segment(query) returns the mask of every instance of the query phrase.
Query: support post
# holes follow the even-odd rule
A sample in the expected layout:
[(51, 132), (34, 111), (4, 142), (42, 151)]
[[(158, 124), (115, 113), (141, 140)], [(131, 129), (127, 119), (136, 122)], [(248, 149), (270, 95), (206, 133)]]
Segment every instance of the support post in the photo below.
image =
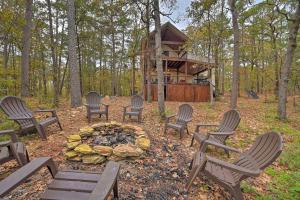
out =
[(213, 96), (213, 92), (212, 77), (212, 69), (209, 69), (209, 80), (210, 94), (210, 104), (213, 105), (213, 100), (214, 102)]
[(185, 81), (187, 84), (187, 69), (188, 67), (187, 62), (185, 62)]
[(166, 100), (168, 95), (167, 88), (168, 81), (167, 78), (168, 65), (168, 61), (166, 58), (165, 65), (165, 85), (164, 83), (165, 91), (165, 100)]

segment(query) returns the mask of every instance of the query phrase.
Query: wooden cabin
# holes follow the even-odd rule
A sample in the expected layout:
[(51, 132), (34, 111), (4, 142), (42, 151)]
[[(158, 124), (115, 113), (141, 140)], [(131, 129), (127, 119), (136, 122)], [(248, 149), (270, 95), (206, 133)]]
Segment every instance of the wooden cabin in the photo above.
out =
[[(168, 22), (161, 26), (162, 50), (162, 56), (164, 75), (164, 82), (165, 100), (170, 101), (193, 102), (206, 102), (213, 98), (213, 86), (212, 68), (214, 67), (214, 63), (207, 62), (203, 59), (197, 57), (186, 51), (185, 47), (188, 37), (169, 22)], [(157, 72), (155, 62), (155, 34), (154, 31), (150, 33), (150, 48), (147, 50), (147, 39), (142, 40), (142, 44), (141, 48), (142, 52), (141, 57), (141, 63), (144, 67), (144, 88), (145, 99), (147, 99), (147, 68), (150, 67), (151, 71), (151, 89), (152, 98), (155, 102), (157, 99)], [(147, 66), (147, 59), (150, 55), (150, 66)]]

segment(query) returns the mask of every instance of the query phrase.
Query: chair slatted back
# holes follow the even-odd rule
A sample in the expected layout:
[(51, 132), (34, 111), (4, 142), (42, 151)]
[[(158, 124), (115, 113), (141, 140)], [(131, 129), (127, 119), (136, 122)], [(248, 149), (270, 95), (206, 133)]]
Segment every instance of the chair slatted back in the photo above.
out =
[(94, 91), (89, 92), (86, 96), (86, 103), (91, 107), (98, 108), (100, 105), (101, 100), (101, 96), (96, 92)]
[(179, 106), (179, 109), (177, 115), (177, 121), (176, 123), (178, 124), (185, 123), (185, 121), (192, 118), (193, 110), (192, 106), (188, 104), (183, 104)]
[[(241, 156), (238, 160), (233, 163), (237, 165), (244, 167), (248, 169), (255, 170), (259, 169), (262, 170), (264, 169), (271, 164), (278, 158), (282, 151), (282, 145), (283, 147), (282, 139), (281, 135), (275, 132), (268, 132), (264, 134), (257, 137), (254, 143), (249, 150), (241, 154)], [(248, 178), (236, 173), (233, 173), (234, 177), (236, 181), (240, 181), (246, 178)]]
[[(6, 96), (1, 100), (0, 105), (1, 109), (5, 112), (4, 113), (10, 117), (32, 117), (33, 115), (33, 114), (26, 106), (25, 102), (21, 99), (17, 97), (13, 96)], [(24, 127), (32, 125), (32, 121), (30, 120), (16, 120), (18, 124), (22, 127)]]
[(133, 95), (131, 99), (131, 103), (132, 109), (133, 111), (137, 109), (135, 108), (139, 108), (143, 106), (143, 98), (141, 96), (137, 95)]
[[(235, 130), (238, 126), (240, 122), (241, 117), (238, 111), (233, 109), (234, 110), (230, 110), (225, 113), (224, 114), (223, 118), (219, 127), (217, 131), (220, 132), (230, 132)], [(228, 136), (216, 136), (219, 141), (224, 142), (226, 140)]]

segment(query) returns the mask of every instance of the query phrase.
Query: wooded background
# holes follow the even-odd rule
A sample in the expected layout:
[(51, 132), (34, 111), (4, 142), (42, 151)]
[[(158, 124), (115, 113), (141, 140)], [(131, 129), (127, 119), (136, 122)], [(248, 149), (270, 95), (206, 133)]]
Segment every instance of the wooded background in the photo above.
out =
[[(75, 54), (78, 64), (81, 96), (94, 89), (103, 95), (130, 95), (136, 92), (142, 93), (143, 77), (141, 73), (143, 69), (139, 64), (140, 47), (141, 39), (146, 37), (148, 32), (153, 29), (156, 9), (171, 21), (178, 20), (170, 18), (170, 14), (176, 5), (176, 0), (168, 0), (160, 1), (165, 9), (161, 11), (157, 0), (126, 1), (122, 0), (77, 0), (73, 1), (53, 0), (0, 0), (0, 96), (11, 95), (34, 96), (57, 105), (61, 97), (69, 97), (71, 92), (69, 56), (71, 36), (68, 32), (68, 21), (74, 17), (75, 23), (75, 38), (76, 43)], [(230, 0), (206, 0), (202, 1), (193, 1), (186, 12), (186, 17), (190, 18), (191, 22), (184, 31), (189, 38), (187, 49), (200, 57), (205, 57), (214, 62), (219, 66), (215, 69), (217, 94), (221, 95), (230, 91), (233, 85), (238, 88), (238, 96), (248, 90), (253, 90), (265, 97), (274, 96), (278, 100), (280, 81), (283, 71), (289, 46), (296, 47), (290, 68), (287, 72), (283, 82), (288, 84), (288, 95), (295, 95), (299, 93), (300, 57), (299, 40), (294, 44), (289, 45), (292, 33), (299, 38), (299, 0), (270, 0), (260, 1)], [(234, 45), (239, 52), (236, 61), (234, 57)], [(73, 4), (75, 11), (74, 16), (68, 14)], [(236, 15), (236, 28), (232, 24), (234, 19)], [(233, 77), (237, 78), (237, 83), (232, 82)], [(232, 65), (236, 65), (236, 76)]]

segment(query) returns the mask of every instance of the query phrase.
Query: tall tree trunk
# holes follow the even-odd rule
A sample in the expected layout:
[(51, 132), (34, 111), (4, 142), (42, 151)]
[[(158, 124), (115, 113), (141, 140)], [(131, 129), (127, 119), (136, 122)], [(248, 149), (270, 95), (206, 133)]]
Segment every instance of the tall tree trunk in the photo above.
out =
[[(83, 81), (82, 66), (82, 57), (80, 43), (79, 35), (78, 31), (78, 27), (79, 26), (75, 25), (76, 37), (77, 46), (78, 50), (78, 61), (80, 62), (77, 62), (79, 66), (79, 70), (80, 86), (80, 90), (82, 96), (83, 94)], [(76, 15), (76, 12), (75, 13)]]
[(25, 25), (23, 29), (23, 46), (22, 50), (21, 67), (21, 96), (25, 97), (30, 95), (29, 88), (29, 80), (30, 82), (29, 75), (29, 57), (30, 51), (31, 37), (32, 17), (33, 13), (32, 12), (32, 8), (33, 0), (26, 0), (25, 3), (26, 8), (25, 13)]
[(131, 87), (132, 95), (136, 94), (135, 93), (135, 62), (136, 64), (135, 59), (135, 55), (133, 55), (132, 60), (132, 78)]
[(236, 6), (236, 0), (229, 0), (228, 3), (231, 11), (232, 17), (232, 21), (234, 37), (234, 50), (233, 63), (232, 78), (231, 97), (231, 109), (236, 109), (237, 107), (238, 90), (239, 72), (239, 46), (240, 34), (238, 22), (238, 12)]
[[(115, 32), (114, 21), (113, 12), (112, 10), (110, 14), (111, 24), (111, 31), (112, 47), (112, 51), (111, 56), (112, 56), (111, 60), (112, 64), (111, 69), (111, 77), (112, 75), (111, 83), (112, 95), (115, 96), (117, 92), (116, 79), (116, 60), (115, 49), (116, 51), (115, 42), (116, 44), (115, 37)], [(113, 4), (113, 0), (111, 0), (111, 5)]]
[(290, 76), (290, 71), (296, 47), (297, 47), (297, 41), (296, 41), (300, 23), (300, 2), (298, 2), (298, 5), (289, 29), (289, 35), (286, 53), (285, 56), (285, 60), (281, 69), (281, 74), (279, 82), (279, 92), (278, 111), (279, 119), (282, 120), (286, 119), (286, 109), (287, 97), (288, 83)]
[(147, 39), (146, 50), (146, 70), (147, 90), (147, 99), (148, 103), (151, 103), (152, 101), (151, 81), (151, 71), (152, 67), (151, 62), (151, 56), (152, 50), (150, 53), (150, 47), (151, 49), (150, 42), (151, 38), (150, 37), (150, 0), (147, 0), (146, 9), (146, 35)]
[(75, 19), (75, 7), (74, 0), (68, 0), (68, 35), (69, 39), (68, 44), (69, 62), (70, 70), (70, 77), (71, 97), (71, 107), (77, 107), (81, 105), (82, 103), (82, 99), (80, 85), (80, 81), (79, 72), (77, 52), (76, 45), (76, 40)]
[(154, 8), (155, 31), (155, 37), (156, 63), (157, 72), (158, 86), (158, 104), (160, 116), (163, 118), (165, 118), (165, 109), (164, 90), (164, 76), (162, 62), (162, 58), (161, 39), (161, 32), (160, 15), (159, 4), (159, 0), (154, 0), (153, 4)]
[(47, 1), (48, 15), (49, 24), (50, 42), (51, 53), (53, 70), (53, 83), (54, 91), (53, 104), (56, 106), (58, 106), (59, 102), (58, 95), (59, 97), (59, 89), (58, 76), (58, 72), (57, 59), (55, 51), (55, 45), (53, 29), (52, 14), (51, 1), (49, 0), (45, 0)]

